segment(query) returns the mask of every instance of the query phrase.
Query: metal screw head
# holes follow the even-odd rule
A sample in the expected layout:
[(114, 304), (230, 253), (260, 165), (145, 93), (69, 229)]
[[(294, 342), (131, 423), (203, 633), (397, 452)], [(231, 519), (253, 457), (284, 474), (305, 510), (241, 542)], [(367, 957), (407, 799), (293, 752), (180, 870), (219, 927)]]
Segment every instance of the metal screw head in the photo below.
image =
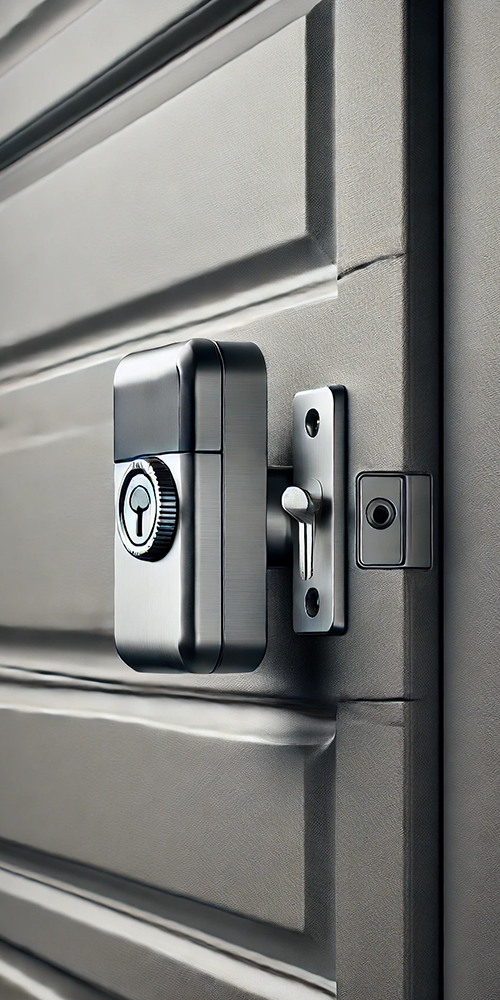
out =
[(396, 510), (393, 504), (390, 500), (383, 498), (373, 498), (367, 506), (366, 511), (366, 517), (369, 524), (375, 529), (382, 530), (390, 526), (393, 522), (396, 516)]

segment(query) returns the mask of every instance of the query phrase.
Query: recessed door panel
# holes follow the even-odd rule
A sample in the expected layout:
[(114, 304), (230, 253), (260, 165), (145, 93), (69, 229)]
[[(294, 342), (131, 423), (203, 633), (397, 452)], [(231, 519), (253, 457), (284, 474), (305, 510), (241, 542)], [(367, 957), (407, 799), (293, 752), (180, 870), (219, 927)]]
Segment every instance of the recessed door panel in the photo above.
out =
[(115, 695), (39, 689), (36, 694), (5, 686), (1, 708), (2, 759), (11, 763), (1, 768), (1, 798), (0, 837), (271, 924), (306, 934), (306, 897), (311, 891), (310, 876), (306, 876), (309, 848), (315, 824), (321, 822), (327, 852), (332, 799), (334, 720), (318, 720), (280, 709)]

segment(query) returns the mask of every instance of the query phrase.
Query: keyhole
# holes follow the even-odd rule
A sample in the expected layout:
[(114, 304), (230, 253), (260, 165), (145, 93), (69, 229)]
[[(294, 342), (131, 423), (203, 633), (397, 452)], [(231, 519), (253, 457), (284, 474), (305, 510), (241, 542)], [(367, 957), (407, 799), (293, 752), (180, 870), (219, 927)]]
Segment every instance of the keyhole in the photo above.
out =
[(143, 516), (151, 504), (151, 500), (149, 494), (143, 486), (139, 485), (132, 491), (129, 499), (129, 503), (131, 508), (137, 516), (137, 522), (136, 533), (138, 538), (141, 538), (143, 534)]

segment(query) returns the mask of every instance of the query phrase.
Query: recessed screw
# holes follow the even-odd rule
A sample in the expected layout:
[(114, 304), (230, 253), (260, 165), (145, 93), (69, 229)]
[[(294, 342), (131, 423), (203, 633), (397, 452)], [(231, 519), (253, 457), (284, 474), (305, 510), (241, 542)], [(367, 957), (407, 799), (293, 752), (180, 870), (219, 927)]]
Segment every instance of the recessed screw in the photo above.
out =
[(316, 617), (320, 608), (320, 599), (318, 590), (315, 588), (310, 588), (307, 592), (305, 598), (305, 609), (308, 616), (312, 618)]
[(305, 427), (308, 435), (313, 438), (318, 434), (320, 423), (320, 416), (318, 412), (314, 407), (307, 412), (305, 419)]
[(392, 502), (384, 498), (373, 498), (367, 506), (366, 511), (366, 517), (369, 524), (374, 528), (378, 530), (384, 529), (390, 526), (393, 522), (396, 516), (396, 510)]

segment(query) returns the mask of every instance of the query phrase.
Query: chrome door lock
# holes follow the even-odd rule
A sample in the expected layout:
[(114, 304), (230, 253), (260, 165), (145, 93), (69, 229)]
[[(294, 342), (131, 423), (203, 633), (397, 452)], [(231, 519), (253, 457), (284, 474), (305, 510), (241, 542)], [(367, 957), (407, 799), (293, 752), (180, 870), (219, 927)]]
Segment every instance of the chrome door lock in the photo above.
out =
[[(122, 360), (115, 373), (115, 641), (120, 657), (140, 671), (250, 671), (259, 665), (266, 649), (267, 565), (293, 565), (293, 626), (297, 633), (342, 633), (346, 627), (345, 598), (345, 471), (346, 389), (339, 385), (296, 393), (293, 405), (293, 469), (267, 467), (267, 385), (265, 361), (257, 345), (249, 343), (218, 343), (200, 339), (130, 355)], [(425, 565), (430, 556), (430, 478), (425, 476), (363, 474), (358, 480), (358, 564), (364, 568)]]
[(294, 405), (294, 470), (267, 468), (267, 380), (264, 359), (257, 345), (194, 340), (124, 357), (115, 373), (115, 639), (118, 652), (131, 667), (145, 671), (186, 670), (196, 672), (253, 670), (260, 663), (266, 648), (267, 564), (288, 565), (292, 560), (292, 518), (299, 528), (294, 541), (294, 628), (301, 633), (344, 630), (344, 388), (321, 389), (296, 395)]

